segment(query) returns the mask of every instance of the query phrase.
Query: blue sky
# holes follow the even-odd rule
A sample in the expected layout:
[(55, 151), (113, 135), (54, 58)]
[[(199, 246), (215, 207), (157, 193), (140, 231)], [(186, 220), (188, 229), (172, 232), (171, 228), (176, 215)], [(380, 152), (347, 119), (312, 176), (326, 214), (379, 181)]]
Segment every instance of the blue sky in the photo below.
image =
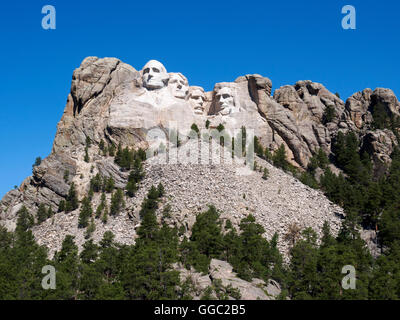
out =
[[(116, 57), (140, 70), (150, 58), (162, 61), (169, 72), (181, 72), (186, 75), (191, 85), (199, 85), (210, 91), (216, 82), (231, 81), (242, 74), (257, 73), (272, 79), (274, 89), (306, 79), (322, 83), (332, 92), (339, 92), (343, 99), (364, 88), (389, 87), (400, 97), (399, 71), (400, 35), (400, 2), (395, 0), (301, 1), (274, 0), (246, 1), (134, 1), (90, 1), (26, 0), (22, 1), (2, 1), (0, 10), (1, 69), (0, 88), (0, 136), (1, 140), (0, 175), (0, 197), (31, 174), (31, 166), (37, 156), (45, 157), (50, 153), (58, 122), (62, 115), (71, 82), (72, 72), (86, 56)], [(357, 15), (357, 30), (343, 30), (341, 26), (342, 17), (341, 8), (347, 4), (354, 5)], [(41, 28), (42, 7), (49, 4), (56, 8), (56, 30), (45, 30)]]

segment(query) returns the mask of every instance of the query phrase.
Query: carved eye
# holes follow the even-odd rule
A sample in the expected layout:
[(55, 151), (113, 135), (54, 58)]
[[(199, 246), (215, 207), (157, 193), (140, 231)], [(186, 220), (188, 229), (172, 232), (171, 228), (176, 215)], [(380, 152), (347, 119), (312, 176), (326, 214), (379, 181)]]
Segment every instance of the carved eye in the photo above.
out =
[(153, 69), (153, 72), (159, 73), (160, 72), (159, 69), (155, 68), (151, 68)]
[(230, 96), (228, 94), (224, 94), (221, 96), (225, 99), (229, 98)]
[(145, 68), (147, 69), (144, 69), (143, 74), (149, 73), (150, 69), (149, 68)]

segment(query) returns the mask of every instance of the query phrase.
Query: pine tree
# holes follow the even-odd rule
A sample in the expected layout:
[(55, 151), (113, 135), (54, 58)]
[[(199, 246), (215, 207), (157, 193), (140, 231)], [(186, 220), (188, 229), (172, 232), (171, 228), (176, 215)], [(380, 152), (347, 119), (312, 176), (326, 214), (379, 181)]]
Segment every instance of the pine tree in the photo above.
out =
[(161, 182), (160, 182), (157, 188), (158, 196), (159, 197), (163, 197), (165, 193), (165, 191), (164, 187)]
[(284, 169), (282, 170), (287, 170), (289, 167), (289, 165), (286, 159), (286, 153), (285, 148), (283, 144), (282, 143), (278, 149), (277, 149), (272, 158), (273, 160), (274, 165), (278, 167)]
[(47, 212), (47, 218), (51, 218), (54, 214), (54, 213), (51, 206), (49, 206)]
[(44, 204), (40, 204), (37, 213), (37, 220), (38, 224), (39, 224), (46, 220), (47, 218), (48, 217), (46, 208)]
[(108, 178), (104, 179), (104, 189), (107, 193), (111, 193), (114, 189), (115, 188), (115, 184), (114, 180), (111, 176)]
[(76, 299), (77, 292), (79, 285), (79, 263), (78, 248), (75, 243), (73, 235), (67, 235), (63, 241), (61, 250), (54, 255), (55, 267), (57, 271), (57, 283), (56, 290), (52, 292), (53, 299)]
[(66, 204), (65, 200), (61, 200), (59, 203), (58, 212), (62, 212), (66, 210), (65, 209)]
[(42, 161), (41, 157), (36, 157), (34, 164), (32, 165), (32, 169), (35, 167), (40, 165)]
[(102, 178), (98, 172), (95, 177), (93, 177), (90, 181), (90, 188), (95, 192), (100, 192), (102, 188), (102, 184), (103, 184)]
[(267, 168), (264, 168), (263, 173), (262, 179), (263, 178), (265, 180), (267, 180), (269, 176), (269, 172)]
[(95, 223), (93, 217), (92, 217), (90, 222), (88, 226), (87, 225), (86, 235), (85, 233), (85, 238), (87, 239), (91, 237), (96, 228)]
[(108, 221), (108, 218), (109, 212), (107, 204), (104, 209), (104, 211), (101, 221), (102, 219), (102, 221), (105, 225)]
[(115, 153), (115, 148), (116, 150), (114, 143), (113, 143), (109, 146), (108, 150), (109, 152), (109, 156), (114, 157)]
[(119, 214), (122, 209), (125, 205), (124, 198), (123, 200), (124, 195), (121, 189), (117, 189), (115, 193), (112, 195), (111, 199), (110, 214), (114, 216)]
[(318, 250), (316, 242), (316, 234), (310, 227), (302, 232), (303, 239), (299, 240), (291, 250), (290, 252), (291, 258), (290, 267), (289, 282), (288, 280), (289, 291), (293, 299), (310, 299), (314, 296), (317, 285), (318, 278), (317, 271), (317, 264)]
[(325, 108), (324, 112), (322, 122), (323, 120), (323, 124), (326, 124), (333, 121), (336, 116), (336, 114), (334, 106), (329, 105)]
[(65, 207), (65, 212), (67, 213), (72, 211), (78, 208), (79, 207), (79, 203), (74, 183), (72, 183), (69, 190), (66, 200)]
[(84, 161), (88, 163), (90, 162), (90, 160), (88, 152), (88, 147), (85, 147), (85, 152)]
[(34, 219), (25, 206), (22, 206), (20, 210), (17, 213), (18, 219), (17, 217), (16, 230), (17, 233), (21, 233), (25, 232), (31, 228), (34, 224)]
[(99, 149), (102, 151), (106, 150), (105, 149), (105, 144), (103, 139), (101, 139), (99, 145)]
[(79, 216), (78, 223), (78, 227), (80, 228), (84, 228), (88, 226), (90, 217), (91, 217), (92, 213), (92, 209), (90, 201), (88, 197), (86, 197), (82, 200), (82, 204)]
[(264, 149), (261, 144), (260, 145), (259, 138), (256, 136), (254, 136), (254, 151), (259, 157), (264, 159), (265, 157), (265, 153)]

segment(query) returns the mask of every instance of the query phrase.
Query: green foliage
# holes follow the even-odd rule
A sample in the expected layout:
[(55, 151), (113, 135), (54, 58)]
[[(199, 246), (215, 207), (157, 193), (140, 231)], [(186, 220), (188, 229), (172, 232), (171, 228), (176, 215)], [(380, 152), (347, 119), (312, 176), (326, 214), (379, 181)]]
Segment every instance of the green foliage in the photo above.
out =
[(116, 148), (113, 142), (109, 147), (108, 149), (109, 155), (110, 156), (114, 157), (115, 155)]
[(23, 206), (17, 213), (17, 217), (16, 229), (16, 233), (20, 234), (28, 231), (34, 224), (34, 219), (25, 206)]
[(59, 203), (58, 212), (62, 212), (66, 210), (65, 209), (66, 204), (65, 200), (61, 200)]
[(96, 210), (95, 214), (95, 218), (98, 219), (100, 218), (105, 209), (107, 205), (106, 204), (106, 198), (105, 193), (102, 193), (101, 197), (101, 201)]
[(90, 217), (91, 217), (93, 211), (91, 205), (90, 199), (87, 197), (85, 197), (82, 201), (82, 205), (80, 210), (78, 222), (78, 227), (81, 228), (85, 228), (88, 226)]
[(205, 125), (206, 129), (209, 129), (210, 122), (207, 118)]
[(48, 213), (46, 208), (44, 204), (40, 204), (37, 213), (37, 220), (38, 224), (42, 223), (44, 221), (48, 218)]
[(223, 249), (223, 239), (221, 227), (221, 222), (219, 219), (219, 214), (214, 206), (210, 206), (208, 210), (205, 212), (198, 214), (192, 229), (192, 234), (189, 241), (185, 237), (180, 246), (181, 258), (182, 263), (187, 267), (191, 264), (198, 271), (206, 273), (208, 269), (211, 258), (218, 258)]
[(119, 214), (121, 210), (125, 207), (124, 194), (122, 190), (118, 188), (112, 196), (111, 199), (110, 214), (114, 216)]
[(337, 136), (334, 144), (333, 149), (335, 153), (335, 159), (339, 167), (348, 175), (351, 182), (355, 182), (365, 184), (367, 184), (371, 178), (370, 165), (370, 161), (366, 154), (363, 156), (368, 158), (361, 162), (361, 158), (359, 154), (359, 142), (354, 132), (349, 132), (345, 135), (340, 131)]
[(40, 165), (42, 161), (41, 157), (36, 157), (34, 164), (32, 165), (32, 169), (35, 167)]
[(111, 176), (109, 177), (104, 179), (103, 190), (108, 193), (110, 193), (114, 190), (115, 186), (115, 184), (114, 180)]
[(165, 191), (164, 187), (161, 182), (160, 182), (158, 186), (157, 187), (158, 197), (163, 197), (165, 193)]
[(68, 194), (66, 198), (65, 207), (65, 212), (67, 213), (77, 209), (79, 207), (79, 203), (74, 183), (72, 183), (69, 190)]
[(51, 206), (49, 206), (47, 212), (47, 218), (51, 218), (54, 214), (54, 213)]
[(327, 165), (329, 164), (329, 160), (325, 152), (320, 148), (317, 153), (313, 155), (310, 159), (310, 161), (307, 167), (307, 171), (312, 174), (314, 174), (317, 168), (326, 169)]
[(86, 233), (85, 234), (85, 238), (87, 239), (91, 237), (96, 228), (95, 223), (93, 218), (91, 218), (91, 221), (87, 227)]
[(273, 163), (275, 166), (280, 168), (284, 170), (288, 170), (289, 168), (289, 164), (286, 159), (286, 153), (285, 148), (283, 144), (282, 143), (278, 149), (277, 149), (272, 157)]
[(105, 149), (105, 144), (103, 139), (101, 139), (99, 145), (99, 149), (102, 151), (106, 150)]
[(319, 188), (319, 185), (317, 181), (313, 175), (311, 173), (307, 172), (303, 172), (301, 175), (299, 180), (304, 184), (312, 188), (317, 189)]
[(269, 172), (267, 168), (264, 168), (263, 170), (263, 174), (262, 178), (265, 180), (267, 180), (269, 176)]
[(230, 230), (224, 237), (225, 249), (227, 260), (233, 266), (239, 277), (249, 281), (254, 277), (261, 278), (265, 280), (269, 279), (273, 272), (278, 275), (282, 272), (278, 271), (282, 268), (282, 259), (276, 246), (277, 235), (270, 244), (262, 235), (265, 231), (263, 227), (255, 222), (254, 216), (250, 215), (241, 221), (240, 226), (240, 234), (237, 234), (235, 230)]
[(390, 112), (382, 102), (377, 102), (372, 108), (371, 113), (373, 117), (372, 127), (375, 129), (383, 129), (388, 128), (390, 127), (391, 117)]
[(88, 152), (88, 147), (85, 147), (85, 152), (84, 161), (88, 163), (90, 162), (90, 160)]
[(323, 124), (326, 124), (333, 121), (336, 116), (336, 114), (334, 106), (329, 105), (327, 105), (324, 111), (323, 118), (322, 120)]
[(200, 132), (200, 131), (198, 127), (194, 122), (191, 126), (191, 130), (197, 133), (198, 136)]
[(221, 123), (220, 123), (217, 127), (216, 129), (220, 132), (221, 132), (226, 129), (225, 128)]
[(258, 157), (265, 159), (265, 153), (264, 149), (261, 144), (260, 145), (259, 138), (256, 136), (254, 136), (254, 151)]
[(103, 215), (101, 219), (104, 224), (105, 224), (109, 221), (108, 220), (109, 211), (107, 206), (105, 206)]
[(100, 192), (102, 190), (103, 182), (102, 178), (98, 172), (95, 177), (93, 177), (90, 181), (90, 189), (97, 193), (98, 192)]
[(126, 186), (127, 193), (129, 197), (133, 197), (135, 194), (137, 190), (137, 184), (142, 180), (144, 176), (144, 172), (141, 158), (137, 157), (134, 162), (133, 169), (130, 173), (128, 178), (128, 182)]

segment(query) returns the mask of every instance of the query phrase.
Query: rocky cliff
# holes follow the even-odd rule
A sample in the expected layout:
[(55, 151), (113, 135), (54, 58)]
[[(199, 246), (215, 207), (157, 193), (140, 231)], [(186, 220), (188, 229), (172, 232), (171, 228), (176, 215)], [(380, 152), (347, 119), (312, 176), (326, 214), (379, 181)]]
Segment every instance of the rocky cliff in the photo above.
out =
[[(162, 63), (151, 60), (139, 71), (115, 58), (87, 57), (73, 74), (71, 89), (62, 118), (58, 125), (52, 152), (17, 189), (8, 192), (0, 202), (0, 222), (11, 230), (15, 228), (16, 214), (24, 204), (34, 214), (41, 203), (57, 211), (60, 201), (65, 198), (73, 181), (80, 199), (87, 194), (91, 179), (98, 173), (106, 177), (113, 177), (117, 187), (124, 188), (129, 174), (118, 167), (110, 156), (102, 152), (100, 145), (142, 148), (155, 156), (145, 162), (146, 175), (135, 197), (128, 200), (123, 214), (111, 218), (106, 225), (99, 222), (93, 237), (98, 240), (107, 229), (116, 233), (116, 240), (125, 243), (134, 242), (136, 228), (140, 222), (138, 215), (139, 206), (150, 186), (162, 182), (166, 189), (165, 205), (170, 203), (173, 213), (170, 223), (185, 226), (187, 233), (195, 215), (209, 204), (213, 204), (235, 223), (251, 212), (265, 229), (267, 239), (276, 231), (281, 234), (280, 248), (286, 251), (287, 247), (284, 236), (290, 225), (296, 224), (303, 228), (310, 225), (319, 232), (324, 221), (329, 221), (333, 231), (337, 232), (343, 212), (341, 208), (332, 204), (323, 194), (302, 184), (291, 175), (273, 167), (264, 160), (256, 158), (258, 165), (269, 169), (270, 177), (266, 180), (262, 179), (262, 173), (255, 171), (249, 172), (245, 164), (213, 162), (212, 150), (203, 161), (198, 161), (204, 154), (193, 157), (193, 150), (202, 149), (186, 139), (193, 124), (200, 130), (220, 132), (221, 124), (232, 138), (244, 126), (250, 135), (256, 135), (262, 145), (273, 153), (283, 144), (289, 163), (301, 170), (306, 168), (312, 156), (320, 149), (331, 156), (333, 142), (339, 132), (353, 131), (359, 139), (360, 145), (372, 158), (376, 175), (384, 174), (390, 159), (389, 155), (397, 143), (397, 132), (380, 127), (376, 120), (377, 111), (391, 118), (399, 115), (400, 103), (390, 89), (366, 89), (353, 95), (345, 102), (318, 83), (302, 81), (276, 89), (272, 97), (272, 80), (256, 74), (239, 77), (233, 82), (218, 82), (211, 92), (205, 92), (203, 88), (189, 85), (187, 78), (179, 73), (168, 73)], [(80, 245), (84, 242), (83, 230), (77, 228), (78, 209), (68, 214), (60, 213), (34, 228), (34, 233), (39, 242), (49, 247), (51, 253), (58, 249), (64, 236), (70, 233), (75, 234)], [(171, 132), (178, 132), (182, 135), (181, 148), (170, 145)], [(217, 151), (219, 159), (226, 152), (224, 159), (230, 159), (230, 151)], [(167, 147), (167, 153), (157, 153), (161, 146)], [(93, 201), (98, 204), (101, 200), (95, 195)], [(174, 153), (182, 156), (174, 160)]]

